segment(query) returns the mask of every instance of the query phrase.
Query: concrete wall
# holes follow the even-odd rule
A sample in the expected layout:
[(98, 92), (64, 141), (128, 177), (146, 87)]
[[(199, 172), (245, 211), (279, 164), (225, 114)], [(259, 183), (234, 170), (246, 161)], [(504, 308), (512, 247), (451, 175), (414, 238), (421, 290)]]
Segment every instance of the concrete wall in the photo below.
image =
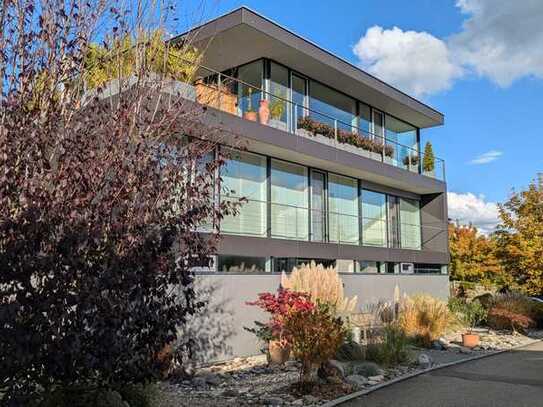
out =
[[(212, 313), (217, 313), (216, 317), (208, 314), (205, 318), (205, 323), (199, 323), (197, 335), (213, 336), (212, 341), (219, 344), (220, 350), (208, 356), (215, 360), (221, 360), (239, 356), (245, 356), (259, 354), (258, 344), (253, 334), (247, 332), (242, 328), (253, 326), (254, 320), (265, 321), (268, 317), (256, 307), (246, 305), (246, 301), (251, 301), (257, 298), (258, 293), (265, 292), (275, 292), (280, 285), (280, 274), (255, 275), (239, 274), (203, 274), (196, 277), (199, 285), (214, 288), (209, 298), (211, 302), (210, 307)], [(378, 302), (379, 300), (392, 301), (395, 286), (398, 285), (401, 295), (408, 294), (427, 293), (439, 298), (447, 300), (449, 292), (448, 275), (400, 275), (342, 274), (346, 295), (350, 297), (354, 295), (358, 296), (359, 305)]]

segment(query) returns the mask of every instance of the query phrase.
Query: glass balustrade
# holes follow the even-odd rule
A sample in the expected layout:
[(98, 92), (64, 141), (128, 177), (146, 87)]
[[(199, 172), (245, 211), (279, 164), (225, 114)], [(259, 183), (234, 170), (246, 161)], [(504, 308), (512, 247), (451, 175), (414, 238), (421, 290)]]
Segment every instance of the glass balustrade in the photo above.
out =
[[(280, 81), (274, 82), (270, 92), (263, 91), (261, 87), (255, 86), (257, 73), (246, 74), (252, 83), (248, 83), (224, 74), (201, 67), (196, 74), (198, 78), (193, 82), (195, 98), (197, 102), (246, 119), (325, 144), (368, 158), (383, 162), (396, 167), (443, 181), (445, 180), (445, 165), (442, 159), (434, 158), (433, 162), (424, 164), (424, 153), (418, 150), (416, 140), (416, 130), (397, 120), (390, 119), (386, 129), (374, 127), (375, 132), (370, 132), (367, 120), (367, 113), (358, 118), (351, 113), (340, 109), (322, 109), (328, 112), (320, 111), (288, 100), (286, 88)], [(325, 106), (321, 99), (311, 103), (313, 107)], [(301, 102), (304, 98), (294, 98)]]

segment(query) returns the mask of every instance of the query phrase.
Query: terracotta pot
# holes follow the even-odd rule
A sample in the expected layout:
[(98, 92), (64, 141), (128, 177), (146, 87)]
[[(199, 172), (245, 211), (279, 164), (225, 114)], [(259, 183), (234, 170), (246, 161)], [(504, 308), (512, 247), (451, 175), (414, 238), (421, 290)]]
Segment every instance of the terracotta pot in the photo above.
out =
[(289, 345), (284, 345), (279, 341), (271, 340), (268, 345), (269, 359), (268, 361), (270, 365), (283, 365), (289, 358), (291, 349)]
[(260, 99), (259, 114), (259, 119), (260, 123), (265, 125), (268, 124), (270, 116), (269, 101), (264, 99), (262, 99), (261, 101)]
[(247, 120), (253, 121), (257, 121), (257, 112), (252, 111), (248, 111), (243, 114), (243, 118)]
[(463, 346), (470, 348), (472, 348), (476, 347), (479, 343), (479, 339), (480, 339), (478, 334), (468, 333), (464, 333), (466, 334), (462, 334), (462, 338)]

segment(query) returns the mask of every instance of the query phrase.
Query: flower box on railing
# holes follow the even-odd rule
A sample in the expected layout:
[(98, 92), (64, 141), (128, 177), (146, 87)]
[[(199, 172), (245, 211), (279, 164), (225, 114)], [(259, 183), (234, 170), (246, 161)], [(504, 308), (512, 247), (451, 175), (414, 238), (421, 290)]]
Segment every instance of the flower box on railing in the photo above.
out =
[[(346, 144), (366, 151), (378, 155), (377, 159), (381, 159), (383, 151), (386, 157), (392, 157), (394, 153), (394, 149), (393, 146), (386, 144), (384, 146), (382, 142), (347, 131), (339, 129), (337, 129), (337, 142), (340, 144)], [(319, 122), (308, 117), (303, 117), (298, 119), (298, 128), (302, 129), (315, 136), (321, 135), (322, 136), (331, 139), (336, 139), (336, 130), (331, 126), (327, 124)]]

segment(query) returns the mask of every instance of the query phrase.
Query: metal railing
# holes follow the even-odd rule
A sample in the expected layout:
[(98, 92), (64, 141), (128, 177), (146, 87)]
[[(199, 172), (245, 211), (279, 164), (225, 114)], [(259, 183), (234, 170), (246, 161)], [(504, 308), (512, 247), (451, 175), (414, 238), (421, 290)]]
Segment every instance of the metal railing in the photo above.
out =
[[(292, 205), (255, 199), (247, 199), (237, 215), (226, 216), (221, 222), (221, 230), (223, 234), (228, 234), (261, 237), (268, 237), (293, 240), (321, 242), (343, 245), (357, 245), (379, 247), (392, 247), (388, 229), (388, 220), (363, 217), (330, 211), (311, 210), (306, 206)], [(424, 250), (429, 245), (431, 246), (434, 239), (443, 239), (446, 227), (427, 225), (413, 224), (402, 222), (400, 228), (400, 235), (398, 240), (399, 248), (415, 250)], [(221, 194), (220, 200), (232, 200), (236, 201), (240, 198)], [(271, 213), (268, 219), (268, 205)]]
[(265, 91), (261, 88), (222, 73), (200, 66), (196, 73), (196, 79), (189, 86), (193, 87), (183, 93), (200, 103), (231, 114), (313, 140), (403, 169), (443, 181), (445, 180), (445, 165), (442, 159), (434, 157), (433, 163), (424, 164), (425, 154), (412, 146), (404, 145), (381, 134), (376, 134), (360, 128), (356, 123), (347, 123), (330, 115), (317, 111), (293, 102), (287, 99), (288, 89), (277, 91), (280, 95)]

